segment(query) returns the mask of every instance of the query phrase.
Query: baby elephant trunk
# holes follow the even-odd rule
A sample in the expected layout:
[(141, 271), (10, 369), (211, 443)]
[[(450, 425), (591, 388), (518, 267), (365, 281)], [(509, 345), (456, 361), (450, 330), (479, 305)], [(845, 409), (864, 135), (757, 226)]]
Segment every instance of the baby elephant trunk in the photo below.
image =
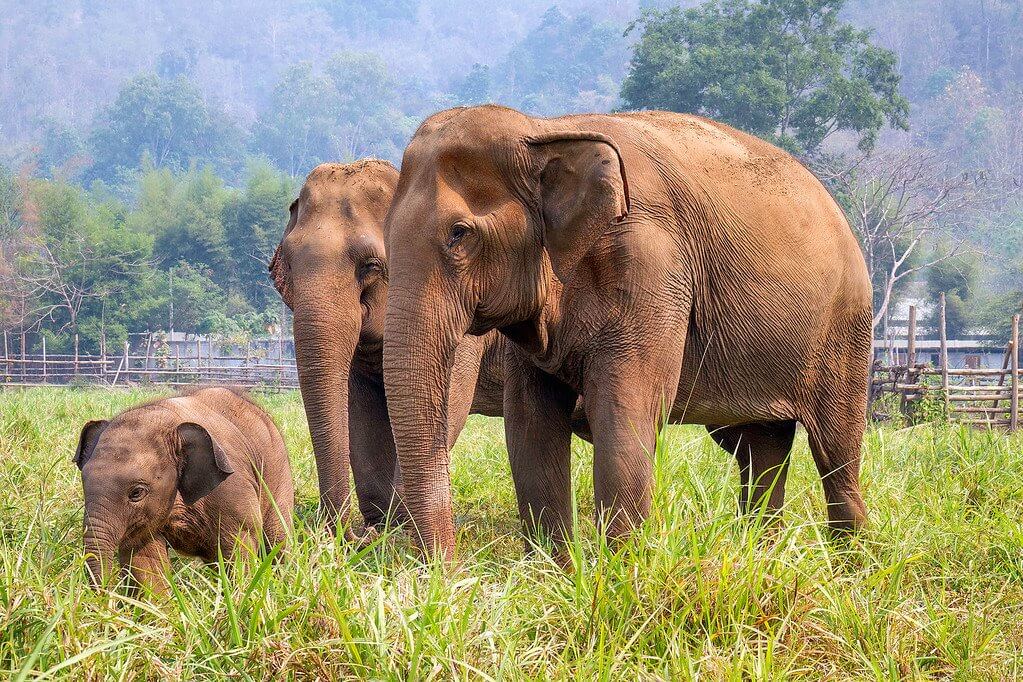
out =
[(116, 556), (119, 539), (109, 526), (101, 521), (96, 520), (94, 516), (87, 514), (85, 527), (83, 536), (86, 555), (86, 566), (89, 579), (92, 586), (98, 588), (109, 585), (116, 574)]

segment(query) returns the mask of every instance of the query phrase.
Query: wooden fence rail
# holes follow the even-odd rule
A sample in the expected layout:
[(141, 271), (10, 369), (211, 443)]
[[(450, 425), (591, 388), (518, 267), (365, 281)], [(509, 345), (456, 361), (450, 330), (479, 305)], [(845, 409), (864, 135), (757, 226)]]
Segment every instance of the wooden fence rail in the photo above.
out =
[(71, 384), (129, 385), (148, 384), (184, 385), (193, 384), (226, 384), (249, 387), (298, 388), (297, 368), (294, 361), (243, 356), (211, 355), (200, 357), (158, 357), (126, 353), (116, 356), (57, 355), (41, 354), (10, 355), (0, 358), (0, 386), (66, 385)]
[(1019, 363), (1019, 315), (1013, 315), (1010, 334), (1001, 368), (964, 367), (956, 368), (949, 366), (948, 353), (949, 346), (945, 330), (945, 300), (943, 294), (939, 301), (939, 363), (937, 367), (916, 362), (916, 307), (910, 307), (907, 344), (906, 364), (884, 365), (876, 362), (872, 370), (870, 396), (870, 415), (875, 419), (883, 419), (889, 416), (877, 411), (886, 394), (897, 394), (900, 412), (910, 420), (928, 416), (926, 406), (939, 407), (948, 419), (976, 426), (1003, 427), (1015, 432), (1019, 425), (1019, 393), (1022, 374)]
[[(918, 362), (917, 309), (910, 307), (905, 363), (887, 365), (875, 361), (871, 372), (869, 416), (877, 421), (891, 417), (883, 412), (886, 396), (896, 395), (899, 411), (909, 420), (933, 417), (930, 408), (937, 407), (947, 418), (976, 426), (1019, 428), (1019, 393), (1023, 373), (1019, 361), (1019, 314), (1012, 317), (1011, 333), (1000, 368), (949, 367), (949, 343), (942, 323), (939, 330), (940, 342), (937, 366)], [(0, 361), (0, 386), (19, 386), (85, 384), (116, 386), (158, 384), (177, 386), (193, 384), (228, 384), (249, 387), (298, 388), (298, 376), (294, 360), (253, 355), (247, 351), (244, 355), (213, 354), (212, 344), (205, 354), (198, 342), (192, 357), (152, 353), (152, 343), (146, 344), (145, 354), (132, 354), (128, 345), (117, 355), (49, 355), (43, 342), (40, 354), (11, 353), (4, 334), (4, 354)], [(939, 301), (939, 320), (944, 321), (944, 296)]]

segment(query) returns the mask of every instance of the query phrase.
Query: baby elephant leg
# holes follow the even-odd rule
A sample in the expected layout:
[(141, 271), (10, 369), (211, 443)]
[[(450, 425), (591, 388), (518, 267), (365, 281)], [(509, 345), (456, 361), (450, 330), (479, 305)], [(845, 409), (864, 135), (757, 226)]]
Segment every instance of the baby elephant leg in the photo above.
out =
[(723, 427), (707, 427), (711, 436), (719, 446), (735, 456), (740, 470), (740, 509), (742, 513), (755, 513), (765, 506), (768, 513), (776, 513), (784, 503), (786, 481), (790, 450), (794, 439), (796, 421), (782, 421), (739, 425)]
[(157, 536), (152, 538), (142, 546), (133, 550), (125, 550), (120, 553), (120, 558), (122, 565), (127, 567), (129, 574), (136, 586), (149, 591), (155, 595), (166, 595), (169, 591), (168, 573), (170, 566), (166, 543), (162, 537)]

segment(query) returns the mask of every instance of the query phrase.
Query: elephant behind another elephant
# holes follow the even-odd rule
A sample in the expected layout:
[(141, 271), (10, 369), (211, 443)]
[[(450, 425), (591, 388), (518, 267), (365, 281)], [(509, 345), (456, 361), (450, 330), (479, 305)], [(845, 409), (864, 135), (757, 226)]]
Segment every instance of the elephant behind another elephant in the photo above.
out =
[[(383, 384), (382, 367), (382, 339), (387, 290), (387, 262), (384, 223), (398, 179), (398, 171), (387, 161), (365, 160), (350, 164), (322, 164), (311, 171), (290, 209), (289, 221), (268, 269), (284, 302), (293, 312), (293, 325), (300, 386), (315, 455), (320, 495), (320, 507), (332, 528), (340, 527), (352, 538), (349, 526), (349, 468), (354, 476), (356, 493), (366, 525), (377, 526), (389, 518), (400, 520), (402, 510), (396, 490), (401, 487)], [(450, 382), (450, 416), (447, 438), (453, 443), (470, 412), (499, 416), (503, 410), (504, 340), (495, 331), (481, 338), (468, 336), (460, 341)]]

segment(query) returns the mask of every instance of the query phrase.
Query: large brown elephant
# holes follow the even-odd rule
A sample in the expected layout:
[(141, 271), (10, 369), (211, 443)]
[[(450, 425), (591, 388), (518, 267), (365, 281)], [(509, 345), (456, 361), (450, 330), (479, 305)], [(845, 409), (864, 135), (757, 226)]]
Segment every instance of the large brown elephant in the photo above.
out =
[(761, 140), (703, 118), (659, 111), (537, 119), (506, 108), (487, 106), (443, 111), (424, 122), (408, 146), (387, 226), (390, 282), (384, 346), (384, 374), (398, 456), (405, 478), (404, 499), (425, 551), (452, 555), (454, 543), (446, 423), (452, 414), (448, 379), (460, 338), (497, 329), (513, 342), (505, 371), (506, 438), (520, 511), (527, 534), (562, 539), (568, 533), (570, 514), (570, 413), (581, 394), (594, 443), (594, 481), (598, 523), (613, 538), (624, 534), (649, 513), (655, 435), (663, 419), (707, 425), (717, 442), (737, 455), (745, 505), (780, 506), (796, 421), (804, 424), (824, 487), (831, 525), (843, 529), (859, 527), (866, 517), (858, 482), (871, 336), (871, 289), (862, 256), (839, 207), (813, 175), (788, 154)]
[[(398, 171), (386, 161), (366, 160), (347, 165), (323, 163), (311, 172), (290, 209), (290, 219), (269, 266), (275, 286), (294, 315), (293, 324), (299, 379), (316, 461), (321, 509), (332, 529), (340, 526), (352, 537), (348, 523), (350, 470), (354, 474), (356, 493), (366, 525), (374, 526), (401, 515), (395, 494), (395, 455), (383, 386), (381, 355), (387, 284), (384, 221), (398, 178)], [(452, 377), (451, 443), (457, 437), (470, 411), (497, 416), (502, 412), (504, 342), (497, 333), (480, 338), (468, 337), (459, 345), (458, 358)]]

